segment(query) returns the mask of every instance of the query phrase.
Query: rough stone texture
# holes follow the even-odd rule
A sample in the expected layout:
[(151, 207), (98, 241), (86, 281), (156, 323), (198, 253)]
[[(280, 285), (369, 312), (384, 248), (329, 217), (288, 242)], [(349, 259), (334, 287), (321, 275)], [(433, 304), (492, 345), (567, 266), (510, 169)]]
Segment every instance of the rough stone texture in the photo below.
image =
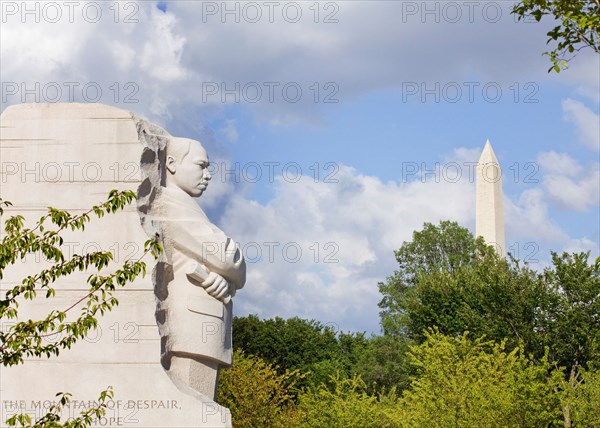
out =
[[(157, 304), (156, 318), (161, 338), (161, 362), (173, 382), (183, 391), (206, 403), (215, 404), (219, 369), (232, 365), (232, 342), (231, 338), (233, 303), (231, 299), (245, 283), (246, 269), (244, 258), (236, 243), (209, 220), (195, 199), (203, 194), (211, 181), (208, 153), (199, 141), (163, 135), (156, 139), (143, 130), (139, 136), (149, 140), (142, 157), (147, 159), (142, 169), (144, 179), (140, 188), (140, 211), (146, 231), (152, 235), (157, 231), (165, 251), (154, 272), (155, 293)], [(147, 201), (141, 200), (147, 194)]]
[(503, 258), (506, 250), (505, 241), (503, 204), (502, 183), (502, 173), (497, 159), (488, 139), (483, 150), (477, 166), (476, 179), (476, 236), (482, 236), (488, 244), (494, 245), (498, 254)]
[[(0, 369), (0, 426), (15, 412), (26, 412), (34, 416), (43, 414), (59, 390), (72, 392), (76, 405), (65, 409), (64, 416), (78, 414), (109, 385), (114, 386), (115, 396), (104, 420), (98, 421), (97, 426), (164, 427), (231, 427), (231, 416), (227, 409), (198, 401), (175, 387), (160, 365), (160, 341), (154, 316), (155, 302), (152, 280), (149, 275), (115, 293), (121, 304), (100, 320), (96, 336), (79, 342), (56, 358), (27, 359), (24, 365)], [(30, 219), (38, 219), (50, 205), (78, 213), (105, 199), (112, 188), (137, 190), (143, 176), (150, 180), (161, 180), (156, 153), (143, 149), (150, 144), (164, 144), (165, 131), (124, 110), (101, 105), (85, 104), (25, 104), (6, 108), (0, 119), (0, 197), (13, 202), (14, 208), (5, 211), (6, 216), (21, 214)], [(124, 211), (93, 222), (83, 233), (66, 234), (66, 254), (97, 249), (116, 251), (117, 262), (143, 254), (142, 245), (154, 228), (141, 216), (146, 233), (141, 225), (137, 207), (131, 206)], [(21, 320), (40, 316), (53, 307), (67, 307), (85, 294), (87, 273), (77, 272), (58, 283), (56, 297), (49, 302), (42, 297), (20, 307)], [(1, 294), (20, 279), (43, 266), (44, 262), (31, 257), (4, 273), (0, 286)], [(152, 200), (151, 186), (141, 185), (138, 204), (141, 212)], [(142, 168), (149, 168), (143, 175), (140, 169), (140, 157)], [(154, 262), (148, 256), (149, 269)]]

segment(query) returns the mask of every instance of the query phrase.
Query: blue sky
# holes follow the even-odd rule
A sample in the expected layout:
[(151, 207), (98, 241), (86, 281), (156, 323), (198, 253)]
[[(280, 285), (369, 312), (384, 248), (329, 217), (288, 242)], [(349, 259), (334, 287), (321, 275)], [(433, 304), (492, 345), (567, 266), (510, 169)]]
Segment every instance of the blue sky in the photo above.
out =
[[(509, 12), (511, 2), (429, 2), (393, 1), (275, 2), (272, 11), (262, 2), (221, 2), (121, 2), (118, 15), (104, 3), (100, 19), (76, 9), (71, 23), (66, 16), (54, 23), (50, 11), (41, 9), (39, 22), (19, 11), (3, 12), (1, 34), (1, 82), (41, 86), (76, 81), (81, 87), (92, 82), (103, 90), (99, 101), (136, 112), (165, 127), (172, 134), (200, 139), (207, 146), (214, 170), (212, 184), (200, 201), (212, 219), (240, 243), (250, 261), (247, 287), (236, 296), (237, 314), (313, 318), (345, 330), (378, 332), (378, 285), (395, 267), (393, 252), (427, 221), (454, 220), (474, 231), (474, 185), (468, 174), (488, 137), (504, 170), (506, 237), (508, 248), (540, 270), (548, 263), (550, 251), (590, 250), (595, 258), (599, 253), (599, 91), (600, 57), (584, 50), (561, 75), (548, 74), (549, 59), (541, 55), (551, 23), (516, 22)], [(3, 87), (2, 107), (34, 99)], [(80, 89), (70, 96), (65, 89), (57, 101), (91, 101)], [(48, 95), (39, 90), (40, 101), (48, 101)]]

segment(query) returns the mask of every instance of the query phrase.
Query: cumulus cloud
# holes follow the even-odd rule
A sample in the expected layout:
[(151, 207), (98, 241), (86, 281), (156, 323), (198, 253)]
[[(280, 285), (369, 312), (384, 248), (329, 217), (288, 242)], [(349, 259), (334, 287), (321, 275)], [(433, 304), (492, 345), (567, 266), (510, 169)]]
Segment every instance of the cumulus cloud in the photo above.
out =
[(584, 211), (596, 206), (600, 203), (600, 162), (591, 162), (585, 167), (567, 154), (551, 151), (543, 153), (538, 156), (538, 163), (543, 173), (543, 188), (549, 200), (561, 209), (579, 211)]
[[(456, 182), (444, 180), (442, 170), (427, 175), (415, 173), (411, 182), (382, 181), (376, 177), (363, 174), (346, 165), (340, 165), (333, 182), (316, 181), (311, 177), (301, 177), (298, 181), (286, 180), (283, 176), (276, 178), (273, 198), (262, 204), (238, 192), (226, 202), (220, 225), (237, 239), (249, 261), (248, 286), (237, 298), (238, 309), (242, 314), (257, 313), (262, 317), (297, 316), (329, 322), (346, 330), (351, 329), (377, 331), (379, 293), (377, 283), (384, 280), (396, 267), (393, 252), (410, 239), (414, 230), (420, 230), (424, 222), (438, 223), (442, 219), (453, 220), (474, 230), (474, 186), (466, 173)], [(546, 189), (534, 188), (523, 191), (514, 199), (505, 196), (504, 203), (508, 252), (541, 268), (548, 264), (549, 248), (560, 249), (592, 248), (594, 243), (587, 238), (571, 238), (550, 215)], [(576, 179), (585, 170), (567, 155), (550, 152), (540, 156), (540, 163), (549, 171), (567, 179)], [(448, 162), (470, 162), (480, 150), (459, 148), (453, 151), (454, 155), (445, 157)]]
[[(409, 180), (383, 182), (379, 178), (363, 174), (348, 165), (338, 165), (337, 172), (325, 181), (303, 176), (296, 180), (282, 175), (276, 178), (272, 198), (261, 203), (238, 191), (225, 200), (219, 225), (238, 241), (248, 260), (248, 287), (236, 298), (239, 314), (258, 313), (261, 317), (292, 316), (317, 319), (343, 329), (378, 331), (378, 303), (381, 297), (376, 286), (397, 268), (393, 252), (412, 237), (412, 231), (421, 229), (424, 222), (438, 223), (442, 218), (456, 221), (474, 230), (474, 184), (466, 172), (457, 180), (447, 180), (441, 167), (434, 171), (416, 171)], [(548, 263), (549, 249), (593, 249), (593, 242), (588, 238), (573, 238), (556, 223), (549, 211), (549, 195), (559, 199), (559, 194), (547, 193), (558, 185), (550, 181), (541, 188), (526, 189), (514, 199), (505, 196), (504, 203), (508, 252), (542, 269)], [(546, 179), (550, 176), (575, 181), (580, 188), (586, 169), (568, 155), (554, 152), (540, 154), (538, 160)], [(457, 148), (443, 160), (461, 165), (472, 162), (479, 157), (479, 149)], [(575, 208), (586, 199), (571, 189), (570, 200), (565, 200), (569, 192), (565, 191), (562, 201)]]
[[(525, 190), (515, 200), (505, 197), (504, 201), (507, 238), (511, 237), (506, 248), (516, 257), (534, 264), (534, 267), (542, 268), (550, 265), (549, 252), (553, 250), (558, 252), (591, 251), (592, 257), (598, 256), (598, 242), (588, 237), (573, 237), (555, 221), (550, 211), (551, 206), (567, 211), (589, 211), (597, 207), (600, 202), (600, 163), (591, 162), (584, 166), (567, 154), (550, 151), (538, 155), (537, 162), (543, 175), (541, 186)], [(597, 233), (597, 228), (592, 228), (592, 234)]]
[(189, 72), (181, 64), (181, 58), (185, 44), (186, 38), (174, 32), (174, 28), (177, 23), (176, 19), (173, 15), (161, 12), (157, 9), (153, 9), (151, 13), (154, 24), (152, 31), (142, 49), (139, 56), (140, 65), (141, 69), (154, 78), (161, 82), (167, 83), (184, 78)]
[(562, 107), (565, 119), (575, 125), (575, 129), (579, 139), (584, 145), (593, 150), (600, 151), (600, 115), (594, 112), (579, 101), (568, 98), (562, 101)]
[[(545, 200), (544, 194), (541, 189), (535, 188), (523, 191), (515, 201), (505, 197), (504, 201), (505, 219), (506, 224), (505, 226), (506, 234), (521, 245), (525, 242), (531, 241), (540, 246), (545, 245), (554, 245), (564, 242), (569, 239), (566, 232), (562, 230), (558, 224), (550, 218), (548, 211), (548, 206)], [(507, 247), (513, 245), (509, 243)]]
[(589, 251), (592, 261), (600, 254), (600, 246), (597, 240), (596, 242), (586, 237), (577, 239), (571, 239), (567, 244), (564, 249), (564, 251), (569, 252), (585, 252)]
[[(268, 12), (263, 9), (261, 22), (235, 22), (232, 15), (224, 21), (221, 11), (207, 16), (205, 5), (225, 6), (223, 2), (169, 2), (159, 10), (154, 2), (119, 2), (136, 6), (135, 22), (125, 23), (125, 9), (115, 23), (112, 2), (97, 2), (103, 9), (103, 18), (94, 24), (81, 19), (80, 13), (73, 23), (34, 23), (11, 18), (0, 26), (2, 81), (19, 83), (78, 82), (75, 98), (58, 101), (84, 101), (80, 87), (89, 81), (99, 84), (104, 95), (100, 102), (119, 105), (162, 125), (174, 116), (179, 119), (169, 130), (175, 135), (204, 135), (197, 108), (218, 117), (226, 104), (234, 104), (246, 84), (255, 84), (263, 91), (258, 103), (246, 102), (252, 93), (242, 93), (242, 102), (266, 122), (277, 126), (303, 123), (320, 124), (320, 109), (314, 107), (329, 95), (345, 103), (376, 91), (402, 88), (402, 83), (488, 81), (513, 83), (525, 77), (540, 82), (555, 78), (546, 74), (547, 59), (538, 54), (545, 49), (545, 24), (515, 23), (509, 12), (510, 2), (491, 2), (484, 13), (484, 3), (433, 2), (426, 7), (439, 9), (427, 14), (423, 9), (428, 2), (320, 2), (318, 20), (311, 2), (300, 2), (303, 18), (294, 24), (282, 18), (281, 4), (270, 23)], [(384, 181), (340, 164), (333, 182), (316, 181), (306, 176), (295, 182), (279, 177), (271, 200), (261, 203), (245, 195), (243, 189), (215, 178), (200, 202), (208, 209), (223, 207), (220, 225), (242, 245), (250, 261), (248, 287), (236, 299), (241, 311), (266, 316), (297, 316), (335, 322), (344, 328), (377, 330), (378, 283), (395, 269), (394, 251), (427, 221), (454, 220), (469, 227), (474, 221), (474, 186), (464, 171), (460, 181), (431, 179), (430, 172), (417, 171), (412, 182)], [(541, 155), (539, 161), (545, 173), (544, 189), (528, 189), (515, 200), (505, 199), (507, 234), (516, 239), (554, 244), (568, 242), (570, 238), (548, 215), (548, 201), (579, 211), (598, 203), (592, 181), (598, 178), (597, 166), (583, 166), (566, 155), (551, 153)], [(597, 150), (598, 116), (580, 102), (568, 99), (563, 102), (564, 117), (575, 124), (583, 143)], [(589, 87), (597, 74), (597, 62), (587, 60), (564, 75), (572, 85)], [(477, 161), (481, 149), (458, 148), (444, 160), (462, 164)], [(208, 137), (211, 162), (229, 166), (228, 154)], [(303, 90), (301, 102), (286, 102), (282, 86), (291, 81)], [(238, 138), (237, 123), (229, 120), (218, 133), (234, 143)], [(450, 3), (463, 8), (458, 23), (451, 22)], [(22, 102), (21, 93), (9, 98), (3, 105)], [(208, 96), (206, 83), (216, 84), (217, 92)], [(493, 5), (501, 5), (500, 20), (495, 20)], [(237, 93), (223, 98), (223, 87)], [(572, 245), (589, 246), (583, 237)], [(421, 10), (407, 10), (407, 5), (415, 6)], [(273, 102), (268, 84), (273, 83)], [(336, 21), (325, 22), (327, 15)]]
[[(235, 103), (236, 96), (262, 118), (272, 124), (321, 123), (319, 109), (326, 97), (348, 102), (372, 91), (401, 87), (405, 82), (462, 82), (474, 80), (508, 82), (525, 75), (547, 79), (545, 60), (539, 54), (545, 43), (542, 24), (515, 23), (508, 3), (471, 4), (452, 2), (456, 11), (440, 1), (426, 7), (426, 2), (332, 2), (315, 5), (300, 2), (300, 19), (293, 23), (296, 12), (280, 4), (271, 12), (259, 1), (260, 19), (252, 21), (255, 11), (247, 10), (243, 2), (171, 2), (159, 9), (156, 2), (121, 3), (117, 23), (113, 3), (97, 2), (102, 8), (102, 19), (93, 23), (82, 19), (80, 3), (73, 23), (64, 18), (58, 23), (23, 21), (19, 16), (11, 16), (1, 27), (3, 80), (19, 82), (98, 82), (105, 93), (100, 102), (123, 105), (126, 96), (136, 104), (128, 106), (156, 121), (170, 117), (194, 106), (205, 109)], [(286, 83), (297, 84), (302, 92), (299, 102), (288, 102), (296, 87), (285, 88)], [(573, 74), (573, 84), (588, 84), (589, 73)], [(257, 86), (263, 91), (257, 102), (249, 102)], [(223, 8), (241, 8), (239, 12), (225, 14)], [(7, 104), (21, 102), (20, 97), (12, 97)], [(232, 88), (238, 95), (223, 95)], [(132, 11), (134, 23), (125, 19)], [(134, 83), (135, 87), (123, 88), (126, 83)], [(217, 7), (216, 13), (210, 12), (207, 7)], [(78, 92), (76, 102), (83, 96)]]
[(574, 159), (565, 153), (558, 153), (554, 151), (546, 152), (540, 154), (537, 159), (539, 165), (543, 171), (547, 173), (572, 177), (578, 176), (583, 171), (581, 165)]
[[(196, 70), (191, 71), (182, 66), (181, 56), (187, 47), (185, 36), (178, 17), (170, 13), (165, 13), (156, 8), (153, 2), (133, 2), (123, 3), (91, 2), (95, 7), (86, 9), (87, 2), (78, 2), (74, 7), (71, 20), (67, 9), (63, 10), (61, 20), (54, 23), (44, 19), (44, 2), (36, 2), (27, 7), (40, 7), (41, 18), (36, 23), (35, 16), (29, 16), (24, 20), (20, 14), (7, 17), (0, 28), (2, 73), (3, 85), (17, 84), (17, 90), (4, 91), (2, 106), (24, 102), (101, 102), (132, 110), (158, 123), (168, 120), (177, 106), (187, 99), (190, 77), (202, 78), (202, 74)], [(91, 9), (101, 8), (98, 21), (90, 18)], [(31, 95), (25, 95), (25, 89), (30, 91)]]
[(266, 203), (262, 204), (238, 194), (229, 200), (221, 220), (222, 228), (237, 239), (249, 262), (248, 287), (237, 297), (238, 309), (243, 313), (255, 312), (264, 317), (296, 315), (307, 318), (314, 318), (339, 325), (343, 329), (366, 329), (377, 332), (379, 294), (377, 284), (391, 274), (396, 266), (393, 252), (426, 222), (438, 223), (442, 219), (454, 220), (464, 224), (472, 222), (474, 207), (473, 186), (467, 179), (453, 184), (443, 180), (414, 181), (409, 183), (383, 182), (376, 177), (365, 175), (346, 165), (339, 165), (339, 170), (327, 181), (315, 182), (314, 177), (305, 177), (293, 182), (280, 177), (276, 180), (274, 197)]

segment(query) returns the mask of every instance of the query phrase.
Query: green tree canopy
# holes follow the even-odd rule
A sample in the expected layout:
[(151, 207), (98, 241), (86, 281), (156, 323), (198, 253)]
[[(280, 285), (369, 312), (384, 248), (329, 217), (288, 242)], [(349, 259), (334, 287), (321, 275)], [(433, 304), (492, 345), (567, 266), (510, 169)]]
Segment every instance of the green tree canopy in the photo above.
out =
[(296, 317), (285, 320), (279, 317), (271, 319), (261, 320), (254, 314), (247, 317), (234, 317), (233, 326), (234, 348), (241, 349), (248, 354), (259, 356), (267, 362), (275, 365), (284, 370), (292, 370), (299, 369), (304, 372), (310, 371), (313, 365), (322, 361), (341, 358), (340, 349), (334, 329), (314, 320), (306, 320)]
[(433, 274), (439, 272), (453, 272), (461, 266), (471, 264), (476, 256), (476, 242), (473, 236), (467, 229), (460, 226), (455, 222), (441, 221), (438, 227), (429, 223), (424, 224), (423, 230), (414, 232), (412, 241), (404, 242), (399, 250), (395, 251), (395, 256), (398, 263), (398, 269), (383, 283), (379, 283), (379, 289), (383, 296), (379, 306), (382, 310), (380, 314), (382, 327), (385, 334), (397, 334), (406, 333), (406, 325), (402, 318), (406, 313), (406, 292), (412, 289), (418, 281), (418, 276), (422, 274)]
[(468, 333), (455, 337), (445, 336), (436, 331), (427, 331), (426, 339), (421, 345), (413, 347), (411, 353), (412, 364), (418, 369), (410, 387), (404, 394), (402, 404), (401, 426), (413, 428), (437, 427), (522, 428), (559, 426), (562, 419), (560, 397), (555, 392), (562, 380), (562, 374), (558, 371), (552, 371), (552, 365), (545, 359), (535, 363), (518, 348), (511, 351), (506, 350), (504, 344), (480, 339), (471, 339)]
[[(383, 332), (404, 335), (420, 344), (425, 338), (425, 330), (434, 327), (444, 334), (455, 336), (470, 331), (477, 336), (485, 335), (488, 339), (506, 342), (509, 349), (519, 346), (539, 359), (543, 357), (546, 346), (549, 350), (548, 359), (573, 371), (579, 366), (588, 367), (590, 362), (598, 361), (600, 337), (600, 262), (590, 263), (588, 253), (552, 255), (552, 265), (540, 273), (510, 257), (506, 260), (498, 257), (492, 249), (473, 239), (467, 230), (455, 224), (449, 227), (442, 222), (439, 227), (426, 224), (423, 232), (415, 232), (413, 242), (404, 243), (396, 254), (401, 268), (379, 287), (384, 297), (381, 303)], [(423, 263), (422, 254), (445, 250), (438, 244), (459, 237), (469, 241), (461, 245), (453, 257), (461, 262), (452, 264), (446, 261), (448, 257), (428, 258), (433, 262)]]
[(294, 415), (295, 405), (294, 401), (295, 393), (295, 384), (304, 377), (298, 370), (290, 371), (285, 370), (279, 373), (276, 367), (255, 356), (248, 356), (242, 350), (238, 349), (234, 351), (233, 359), (234, 363), (232, 367), (221, 371), (220, 376), (217, 401), (232, 411), (233, 427), (248, 428), (279, 427), (284, 428), (290, 427)]

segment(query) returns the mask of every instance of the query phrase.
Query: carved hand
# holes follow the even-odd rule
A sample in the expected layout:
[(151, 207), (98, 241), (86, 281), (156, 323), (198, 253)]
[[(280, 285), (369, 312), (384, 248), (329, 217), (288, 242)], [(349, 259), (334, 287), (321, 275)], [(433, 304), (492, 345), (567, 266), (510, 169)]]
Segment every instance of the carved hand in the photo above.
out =
[(230, 286), (226, 279), (217, 273), (211, 272), (205, 280), (201, 284), (209, 294), (213, 297), (226, 303), (225, 300), (229, 300), (228, 297), (230, 297)]

